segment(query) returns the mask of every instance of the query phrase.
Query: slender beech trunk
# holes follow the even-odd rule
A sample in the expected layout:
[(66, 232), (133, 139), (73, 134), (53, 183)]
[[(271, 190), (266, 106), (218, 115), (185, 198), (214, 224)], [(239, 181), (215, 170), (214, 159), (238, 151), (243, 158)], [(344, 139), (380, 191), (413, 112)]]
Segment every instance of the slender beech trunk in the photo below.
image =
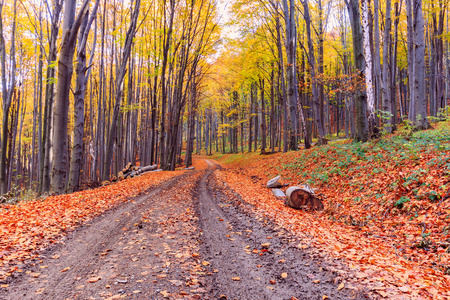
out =
[(374, 62), (375, 84), (375, 110), (379, 109), (379, 105), (381, 96), (381, 86), (382, 82), (381, 67), (380, 44), (380, 39), (379, 16), (379, 0), (374, 0)]
[[(350, 20), (352, 28), (353, 46), (355, 65), (360, 80), (364, 79), (365, 62), (363, 48), (363, 38), (362, 27), (360, 21), (359, 0), (346, 0), (347, 7), (349, 12)], [(357, 89), (354, 99), (355, 105), (355, 126), (356, 140), (364, 142), (368, 140), (368, 133), (367, 126), (365, 101), (366, 95), (365, 90)]]
[[(375, 94), (373, 84), (372, 56), (371, 43), (371, 30), (369, 21), (370, 17), (369, 11), (370, 9), (369, 4), (369, 0), (361, 0), (362, 20), (363, 36), (364, 34), (363, 43), (364, 47), (365, 67), (365, 74), (366, 94), (367, 106), (369, 130), (370, 135), (373, 133), (375, 125)], [(386, 21), (386, 28), (388, 24)], [(386, 1), (390, 3), (390, 0)], [(386, 42), (386, 35), (385, 40)]]
[(258, 147), (259, 127), (259, 114), (258, 95), (256, 82), (253, 86), (254, 90), (254, 135), (254, 140), (253, 138), (254, 144), (254, 150), (257, 151)]
[[(318, 42), (318, 49), (317, 70), (319, 76), (323, 76), (324, 72), (324, 40), (323, 15), (322, 0), (317, 1), (318, 7), (317, 5), (318, 11), (318, 24), (317, 28)], [(318, 121), (320, 122), (323, 129), (323, 138), (326, 134), (325, 129), (325, 124), (324, 120), (325, 120), (324, 114), (325, 96), (324, 85), (319, 81), (316, 85), (318, 91), (319, 111), (319, 117)], [(321, 144), (323, 140), (319, 138), (319, 144)], [(309, 8), (308, 10), (308, 16), (309, 14)], [(308, 0), (305, 1), (308, 2)]]
[[(0, 37), (1, 67), (2, 93), (2, 104), (3, 112), (1, 141), (0, 174), (0, 195), (7, 193), (8, 185), (7, 171), (8, 131), (8, 124), (10, 117), (10, 110), (13, 97), (16, 87), (16, 59), (15, 50), (16, 52), (15, 43), (16, 27), (17, 5), (17, 0), (14, 0), (13, 9), (13, 22), (11, 34), (11, 46), (9, 55), (11, 62), (9, 77), (7, 81), (6, 52), (6, 43), (4, 38), (3, 19), (3, 2), (0, 3)], [(9, 81), (9, 87), (7, 86)], [(9, 147), (11, 150), (11, 145)], [(10, 155), (9, 159), (11, 159)]]
[(285, 81), (285, 77), (283, 53), (281, 43), (281, 26), (279, 20), (278, 13), (276, 16), (277, 41), (277, 47), (279, 59), (279, 74), (282, 92), (283, 114), (283, 131), (282, 129), (283, 135), (283, 153), (286, 153), (288, 150), (288, 124), (289, 120), (288, 120), (287, 97), (287, 93)]
[(321, 119), (319, 99), (319, 95), (316, 78), (315, 68), (316, 68), (313, 42), (311, 36), (311, 21), (309, 11), (308, 0), (303, 0), (302, 4), (304, 8), (304, 17), (306, 24), (307, 35), (308, 45), (308, 60), (310, 67), (310, 73), (312, 81), (312, 93), (314, 110), (315, 120), (318, 132), (318, 142), (320, 146), (326, 143), (325, 138), (324, 132), (323, 123)]
[(52, 148), (52, 138), (53, 134), (52, 127), (53, 115), (54, 93), (54, 81), (56, 70), (54, 62), (57, 60), (57, 43), (59, 28), (59, 21), (62, 8), (63, 0), (57, 0), (53, 2), (54, 7), (52, 15), (51, 28), (49, 40), (49, 49), (47, 59), (46, 84), (45, 101), (42, 142), (43, 144), (43, 152), (41, 155), (40, 183), (39, 194), (50, 191), (51, 152)]
[(51, 175), (51, 189), (54, 193), (61, 194), (66, 191), (66, 176), (68, 167), (67, 138), (68, 117), (70, 88), (73, 70), (73, 58), (75, 50), (77, 34), (83, 19), (88, 9), (90, 0), (85, 0), (75, 20), (76, 0), (68, 0), (65, 2), (63, 26), (63, 35), (60, 54), (58, 62), (58, 73), (57, 92), (55, 100), (55, 107), (53, 123), (54, 130), (53, 151), (53, 163)]
[(385, 29), (384, 33), (383, 56), (383, 60), (382, 83), (381, 90), (383, 118), (384, 128), (387, 132), (392, 132), (392, 113), (389, 89), (390, 85), (390, 79), (389, 56), (389, 52), (391, 40), (391, 0), (386, 0), (386, 10)]
[[(169, 22), (168, 27), (164, 26), (164, 41), (163, 56), (161, 72), (161, 107), (160, 130), (160, 165), (162, 169), (167, 169), (166, 152), (165, 150), (166, 122), (167, 90), (168, 88), (166, 85), (166, 72), (168, 60), (169, 50), (171, 43), (171, 39), (173, 27), (173, 22), (175, 11), (175, 0), (170, 0), (170, 11)], [(164, 0), (164, 9), (165, 7), (166, 0)]]
[(297, 95), (298, 91), (296, 77), (296, 55), (297, 37), (295, 17), (295, 0), (289, 0), (289, 6), (288, 4), (288, 0), (282, 0), (285, 23), (285, 45), (287, 56), (287, 72), (288, 90), (287, 92), (289, 101), (290, 123), (290, 147), (293, 151), (298, 149), (298, 142), (297, 140), (298, 130)]
[(253, 87), (254, 83), (252, 83), (250, 89), (250, 96), (249, 115), (249, 129), (248, 148), (248, 152), (252, 152), (252, 140), (253, 134), (252, 136), (253, 124), (253, 113), (254, 93), (254, 89)]
[(407, 25), (407, 30), (408, 52), (408, 76), (409, 96), (410, 102), (409, 100), (408, 117), (409, 121), (414, 121), (416, 113), (415, 96), (415, 90), (414, 86), (415, 78), (415, 42), (413, 13), (412, 6), (413, 6), (412, 1), (414, 0), (406, 0)]
[[(79, 189), (80, 177), (80, 172), (82, 168), (84, 141), (84, 114), (86, 88), (90, 72), (87, 72), (86, 57), (86, 53), (87, 41), (91, 25), (96, 17), (99, 1), (97, 0), (94, 6), (91, 17), (89, 19), (89, 12), (86, 13), (84, 17), (80, 28), (77, 51), (76, 84), (74, 96), (74, 136), (72, 153), (69, 176), (68, 189), (69, 192), (74, 192)], [(94, 30), (95, 34), (92, 51), (91, 50), (89, 65), (92, 64), (95, 51), (96, 39), (96, 30)]]
[(390, 99), (392, 115), (392, 130), (396, 130), (397, 118), (397, 104), (396, 97), (397, 91), (396, 87), (397, 87), (396, 81), (397, 77), (397, 60), (398, 38), (398, 28), (402, 3), (402, 0), (400, 0), (400, 3), (395, 3), (395, 10), (394, 33), (394, 37), (390, 59), (391, 63), (391, 68), (390, 95)]
[(414, 16), (414, 26), (415, 68), (414, 92), (415, 102), (415, 115), (413, 116), (415, 125), (418, 129), (427, 129), (429, 126), (429, 122), (427, 118), (427, 102), (425, 92), (426, 88), (425, 81), (425, 51), (424, 28), (424, 22), (422, 8), (422, 0), (414, 0), (413, 12)]
[[(122, 86), (125, 75), (127, 71), (126, 68), (128, 60), (130, 56), (134, 37), (136, 32), (138, 16), (139, 16), (140, 0), (136, 0), (130, 21), (130, 25), (126, 35), (126, 39), (123, 48), (121, 65), (117, 68), (116, 83), (115, 104), (113, 110), (113, 114), (106, 144), (107, 147), (103, 173), (103, 180), (109, 178), (111, 165), (112, 167), (114, 144), (116, 137), (117, 126), (120, 125), (120, 108), (122, 101), (123, 90)], [(118, 158), (117, 163), (122, 161)], [(120, 142), (119, 140), (118, 145), (119, 147)]]
[(265, 152), (266, 144), (266, 116), (265, 107), (264, 88), (264, 79), (263, 79), (261, 80), (260, 81), (260, 86), (261, 106), (261, 153), (263, 153)]
[(271, 87), (270, 102), (271, 106), (270, 113), (270, 140), (271, 152), (273, 153), (275, 152), (275, 148), (276, 140), (275, 142), (276, 136), (275, 138), (276, 130), (275, 132), (276, 127), (275, 120), (275, 101), (274, 80), (274, 64), (272, 64), (271, 77)]

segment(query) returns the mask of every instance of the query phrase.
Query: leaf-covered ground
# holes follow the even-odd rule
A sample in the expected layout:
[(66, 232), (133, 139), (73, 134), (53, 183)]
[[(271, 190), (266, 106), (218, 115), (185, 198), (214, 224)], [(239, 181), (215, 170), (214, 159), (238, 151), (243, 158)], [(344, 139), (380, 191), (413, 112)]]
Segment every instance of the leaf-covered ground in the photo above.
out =
[[(390, 298), (395, 296), (441, 298), (450, 297), (450, 234), (450, 199), (446, 199), (450, 185), (450, 123), (441, 123), (436, 129), (412, 134), (402, 129), (397, 135), (363, 144), (345, 142), (294, 152), (264, 156), (253, 154), (215, 156), (218, 160), (230, 167), (219, 176), (248, 201), (261, 209), (260, 213), (271, 217), (281, 225), (303, 236), (306, 247), (314, 246), (325, 255), (346, 259), (354, 272), (354, 280), (370, 286), (379, 295)], [(325, 208), (324, 212), (304, 212), (285, 207), (265, 186), (267, 179), (280, 174), (285, 182), (292, 186), (307, 183), (316, 188), (324, 200)]]
[[(177, 171), (173, 172), (149, 172), (138, 177), (95, 189), (82, 191), (68, 195), (54, 196), (21, 203), (14, 205), (0, 205), (0, 282), (18, 270), (14, 265), (19, 261), (26, 261), (36, 257), (39, 251), (58, 241), (58, 238), (96, 216), (121, 203), (129, 201), (134, 197), (163, 182), (186, 171)], [(198, 169), (206, 168), (206, 164), (202, 161), (196, 161), (194, 166)]]

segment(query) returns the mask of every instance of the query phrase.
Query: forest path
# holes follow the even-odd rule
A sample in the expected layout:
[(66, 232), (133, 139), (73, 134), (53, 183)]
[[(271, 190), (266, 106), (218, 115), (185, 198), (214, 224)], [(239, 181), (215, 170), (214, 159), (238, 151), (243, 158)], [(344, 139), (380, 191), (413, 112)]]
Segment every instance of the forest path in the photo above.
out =
[(8, 288), (0, 290), (0, 299), (211, 299), (315, 299), (322, 299), (325, 295), (333, 299), (365, 298), (362, 293), (338, 288), (340, 281), (339, 274), (327, 270), (327, 264), (296, 247), (296, 238), (275, 227), (267, 220), (254, 218), (251, 214), (243, 212), (239, 207), (241, 197), (222, 185), (218, 185), (214, 172), (218, 167), (215, 163), (207, 160), (208, 170), (188, 172), (172, 179), (140, 196), (105, 213), (71, 233), (58, 245), (42, 254), (35, 263), (23, 267), (23, 272), (13, 280)]

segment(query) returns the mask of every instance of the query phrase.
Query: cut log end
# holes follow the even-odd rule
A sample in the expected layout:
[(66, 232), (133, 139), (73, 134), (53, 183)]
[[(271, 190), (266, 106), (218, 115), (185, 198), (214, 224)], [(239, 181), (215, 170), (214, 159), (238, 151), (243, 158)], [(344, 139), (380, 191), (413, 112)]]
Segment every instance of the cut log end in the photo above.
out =
[(292, 208), (299, 209), (306, 206), (312, 209), (323, 210), (324, 206), (321, 200), (316, 197), (315, 196), (312, 191), (309, 187), (299, 187), (295, 186), (287, 189), (286, 194), (286, 199), (285, 204)]

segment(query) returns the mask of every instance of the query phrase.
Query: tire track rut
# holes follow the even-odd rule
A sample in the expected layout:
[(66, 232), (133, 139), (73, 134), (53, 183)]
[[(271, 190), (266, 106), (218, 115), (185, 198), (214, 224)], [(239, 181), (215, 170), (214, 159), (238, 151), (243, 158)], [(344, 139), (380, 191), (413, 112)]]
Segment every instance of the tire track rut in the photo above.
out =
[[(290, 299), (294, 297), (298, 299), (322, 299), (325, 295), (332, 299), (366, 299), (362, 292), (356, 290), (338, 289), (341, 278), (336, 272), (330, 271), (326, 264), (319, 259), (312, 256), (307, 252), (294, 246), (301, 242), (297, 238), (274, 226), (266, 219), (257, 220), (251, 215), (252, 206), (243, 202), (240, 196), (230, 191), (224, 184), (217, 182), (211, 169), (201, 180), (197, 194), (199, 201), (200, 226), (203, 231), (203, 254), (217, 272), (213, 275), (211, 291), (214, 299), (219, 299), (225, 296), (229, 299)], [(215, 163), (208, 161), (210, 167), (219, 168)], [(242, 205), (246, 206), (246, 213), (242, 209)]]

